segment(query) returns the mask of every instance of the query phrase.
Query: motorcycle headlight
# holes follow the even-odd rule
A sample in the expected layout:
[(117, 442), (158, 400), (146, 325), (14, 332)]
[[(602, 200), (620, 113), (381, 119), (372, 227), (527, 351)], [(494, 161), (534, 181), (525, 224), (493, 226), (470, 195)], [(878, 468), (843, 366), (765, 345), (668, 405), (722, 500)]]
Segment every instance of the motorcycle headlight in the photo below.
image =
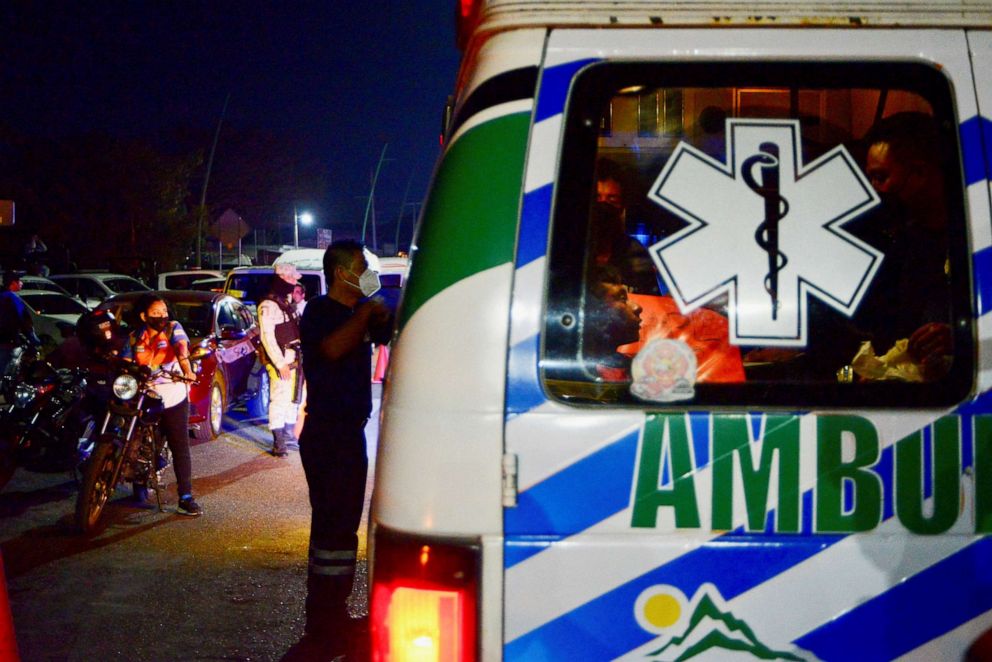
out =
[(27, 384), (22, 383), (17, 385), (16, 386), (14, 392), (14, 401), (17, 406), (24, 407), (28, 405), (34, 397), (36, 389), (32, 386)]
[(138, 390), (138, 380), (133, 376), (128, 374), (124, 374), (117, 377), (114, 382), (112, 387), (114, 395), (121, 400), (129, 400), (137, 394)]

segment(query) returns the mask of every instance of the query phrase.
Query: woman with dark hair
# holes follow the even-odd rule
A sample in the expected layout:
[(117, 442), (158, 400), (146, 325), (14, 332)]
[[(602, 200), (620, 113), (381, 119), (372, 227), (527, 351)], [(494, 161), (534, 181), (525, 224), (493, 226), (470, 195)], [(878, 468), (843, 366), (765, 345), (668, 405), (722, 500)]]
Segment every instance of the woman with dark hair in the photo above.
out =
[[(188, 336), (179, 322), (169, 319), (168, 307), (162, 298), (153, 293), (140, 298), (134, 308), (141, 322), (130, 335), (122, 356), (154, 370), (162, 369), (167, 372), (174, 372), (179, 369), (186, 380), (193, 381), (196, 377), (190, 365)], [(189, 443), (189, 411), (188, 386), (186, 382), (172, 380), (163, 374), (153, 381), (153, 389), (162, 398), (164, 409), (159, 422), (173, 456), (173, 464), (177, 480), (178, 498), (177, 514), (193, 517), (201, 515), (203, 511), (193, 498), (191, 482), (191, 459)], [(148, 495), (144, 486), (135, 485), (135, 497), (142, 501)]]

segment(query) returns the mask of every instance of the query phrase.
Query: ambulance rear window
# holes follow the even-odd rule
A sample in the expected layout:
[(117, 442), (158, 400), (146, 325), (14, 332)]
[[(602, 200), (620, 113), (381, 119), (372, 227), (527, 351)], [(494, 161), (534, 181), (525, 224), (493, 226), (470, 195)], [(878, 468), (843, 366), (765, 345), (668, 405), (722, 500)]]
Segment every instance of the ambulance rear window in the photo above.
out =
[(560, 170), (554, 194), (547, 310), (541, 367), (546, 391), (561, 401), (658, 406), (903, 407), (946, 406), (963, 401), (973, 389), (975, 369), (970, 265), (957, 124), (949, 83), (939, 70), (921, 63), (609, 63), (589, 65), (574, 78), (566, 110)]

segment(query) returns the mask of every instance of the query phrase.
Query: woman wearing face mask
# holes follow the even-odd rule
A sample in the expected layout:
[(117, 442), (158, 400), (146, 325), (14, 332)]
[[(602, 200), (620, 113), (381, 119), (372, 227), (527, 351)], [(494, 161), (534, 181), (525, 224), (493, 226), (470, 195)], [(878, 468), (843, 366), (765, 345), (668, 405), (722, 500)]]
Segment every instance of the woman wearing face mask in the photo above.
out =
[[(194, 380), (196, 376), (191, 367), (189, 355), (189, 339), (179, 322), (170, 320), (167, 305), (162, 298), (154, 294), (147, 294), (140, 299), (134, 307), (142, 322), (130, 335), (128, 344), (122, 355), (154, 371), (161, 368), (168, 372), (181, 371), (186, 380)], [(188, 432), (189, 426), (188, 383), (174, 381), (165, 376), (160, 376), (153, 383), (154, 390), (162, 399), (165, 408), (161, 416), (160, 423), (173, 457), (174, 470), (177, 478), (178, 499), (177, 514), (192, 517), (201, 516), (202, 510), (193, 498), (191, 482), (191, 461)], [(147, 497), (147, 490), (142, 486), (135, 485), (135, 497), (140, 501)]]

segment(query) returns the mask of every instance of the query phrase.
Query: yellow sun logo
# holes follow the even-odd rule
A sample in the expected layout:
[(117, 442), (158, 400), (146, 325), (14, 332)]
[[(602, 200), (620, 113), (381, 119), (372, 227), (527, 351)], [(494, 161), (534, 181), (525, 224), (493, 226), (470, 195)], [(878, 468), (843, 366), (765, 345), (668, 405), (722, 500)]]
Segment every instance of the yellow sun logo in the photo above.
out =
[(685, 627), (681, 622), (686, 613), (686, 606), (688, 602), (682, 591), (671, 585), (654, 585), (643, 591), (637, 599), (634, 606), (634, 611), (637, 622), (646, 631), (658, 634), (672, 634), (681, 630)]

